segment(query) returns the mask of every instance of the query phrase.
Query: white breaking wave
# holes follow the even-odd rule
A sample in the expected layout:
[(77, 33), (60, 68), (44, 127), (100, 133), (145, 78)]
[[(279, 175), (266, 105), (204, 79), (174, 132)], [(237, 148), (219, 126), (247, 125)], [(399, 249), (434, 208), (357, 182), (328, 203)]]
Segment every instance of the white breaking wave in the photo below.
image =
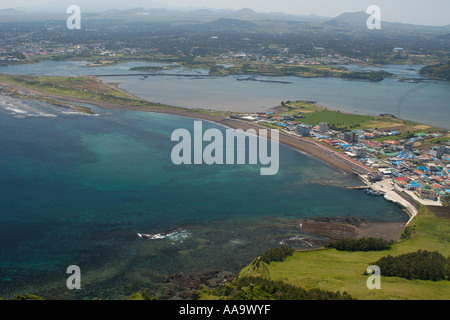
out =
[(186, 229), (177, 229), (167, 232), (163, 233), (149, 234), (145, 234), (137, 233), (138, 237), (148, 239), (155, 240), (169, 238), (172, 240), (182, 240), (190, 236), (190, 232), (189, 234)]
[(63, 107), (40, 101), (32, 100), (34, 101), (29, 101), (3, 95), (0, 95), (0, 111), (3, 111), (16, 118), (21, 119), (29, 117), (58, 117), (58, 115), (85, 115), (84, 113), (73, 110), (68, 107)]
[(31, 104), (22, 100), (6, 96), (0, 96), (0, 108), (7, 112), (9, 114), (17, 118), (36, 117), (57, 117), (56, 113), (50, 112), (54, 110), (48, 110), (45, 105), (42, 105), (35, 102)]
[(9, 107), (9, 106), (4, 108), (7, 110), (9, 110), (15, 113), (24, 114), (28, 114), (28, 112), (24, 110), (17, 108), (13, 107), (15, 106)]
[(287, 239), (285, 239), (279, 242), (279, 244), (283, 245), (288, 242), (302, 242), (307, 244), (312, 247), (313, 247), (313, 244), (305, 239), (304, 237), (303, 237), (294, 236)]

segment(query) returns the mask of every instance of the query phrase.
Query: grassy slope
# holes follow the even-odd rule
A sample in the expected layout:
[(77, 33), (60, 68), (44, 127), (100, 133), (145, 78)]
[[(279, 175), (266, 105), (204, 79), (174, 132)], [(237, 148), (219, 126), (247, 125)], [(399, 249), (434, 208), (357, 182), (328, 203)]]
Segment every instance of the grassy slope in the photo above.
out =
[[(419, 250), (439, 251), (446, 257), (450, 255), (450, 219), (440, 218), (422, 208), (412, 223), (416, 226), (416, 230), (411, 239), (404, 240), (394, 245), (390, 250), (375, 252), (345, 252), (332, 249), (323, 249), (308, 251), (297, 251), (283, 262), (273, 262), (269, 265), (271, 280), (280, 280), (309, 289), (314, 288), (335, 291), (346, 292), (358, 299), (414, 299), (418, 300), (435, 299), (450, 299), (450, 281), (440, 281), (436, 282), (419, 280), (408, 280), (397, 277), (381, 277), (381, 290), (369, 290), (366, 285), (368, 276), (363, 274), (368, 266), (383, 256), (390, 255), (394, 256)], [(264, 267), (256, 268), (251, 264), (242, 270), (239, 276), (254, 275), (267, 277), (268, 273)]]

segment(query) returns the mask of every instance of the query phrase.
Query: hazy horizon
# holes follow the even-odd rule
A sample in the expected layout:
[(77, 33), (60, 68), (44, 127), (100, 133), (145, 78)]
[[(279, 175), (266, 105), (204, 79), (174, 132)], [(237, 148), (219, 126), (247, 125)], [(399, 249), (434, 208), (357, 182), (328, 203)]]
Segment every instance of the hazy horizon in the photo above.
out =
[(259, 13), (280, 12), (297, 15), (309, 15), (314, 14), (320, 16), (333, 18), (343, 13), (363, 11), (370, 5), (378, 5), (381, 9), (381, 15), (382, 21), (407, 23), (420, 25), (439, 26), (450, 25), (450, 19), (447, 14), (450, 10), (450, 0), (430, 0), (426, 1), (412, 0), (344, 0), (337, 3), (331, 0), (310, 0), (296, 1), (290, 0), (266, 1), (250, 0), (243, 2), (236, 0), (161, 0), (157, 1), (135, 0), (122, 1), (114, 0), (107, 1), (67, 0), (16, 0), (13, 5), (3, 0), (0, 3), (0, 9), (14, 8), (45, 11), (51, 9), (56, 9), (66, 7), (71, 4), (79, 5), (82, 9), (90, 11), (94, 10), (127, 9), (138, 7), (142, 7), (146, 9), (156, 8), (179, 9), (226, 9), (237, 10), (248, 8)]

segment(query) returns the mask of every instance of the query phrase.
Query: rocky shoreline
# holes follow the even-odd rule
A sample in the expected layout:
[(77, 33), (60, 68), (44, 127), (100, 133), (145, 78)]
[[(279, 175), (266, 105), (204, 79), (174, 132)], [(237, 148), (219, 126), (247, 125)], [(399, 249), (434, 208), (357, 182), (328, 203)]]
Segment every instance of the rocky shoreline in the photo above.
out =
[[(330, 241), (348, 238), (365, 238), (369, 237), (380, 238), (387, 240), (399, 240), (404, 228), (406, 222), (375, 222), (364, 220), (366, 219), (350, 216), (343, 217), (309, 217), (300, 220), (296, 219), (279, 219), (267, 218), (273, 222), (273, 228), (279, 228), (284, 231), (286, 236), (279, 242), (280, 246), (284, 244), (296, 247), (300, 246), (312, 249), (316, 249), (322, 247)], [(178, 273), (172, 274), (163, 278), (152, 293), (162, 300), (193, 300), (197, 299), (197, 291), (205, 287), (211, 289), (215, 289), (229, 282), (233, 281), (240, 271), (240, 269), (246, 265), (242, 265), (234, 271), (216, 270), (200, 272)], [(301, 232), (302, 236), (293, 236), (293, 234)]]
[(333, 217), (331, 218), (310, 218), (301, 221), (302, 230), (308, 233), (321, 236), (333, 240), (339, 240), (347, 238), (366, 238), (368, 237), (381, 238), (385, 240), (399, 240), (405, 226), (407, 222), (369, 222), (362, 218), (350, 217)]
[(160, 285), (160, 288), (155, 289), (159, 300), (196, 300), (198, 290), (205, 286), (211, 289), (215, 289), (224, 284), (233, 281), (238, 272), (213, 270), (215, 271), (208, 271), (197, 273), (192, 272), (188, 273), (176, 273), (165, 277)]

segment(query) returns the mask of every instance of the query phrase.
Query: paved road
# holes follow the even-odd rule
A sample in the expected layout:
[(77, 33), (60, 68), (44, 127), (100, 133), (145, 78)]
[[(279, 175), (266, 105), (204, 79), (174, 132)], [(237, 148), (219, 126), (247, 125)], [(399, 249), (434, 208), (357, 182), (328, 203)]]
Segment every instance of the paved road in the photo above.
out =
[[(391, 179), (384, 179), (370, 185), (373, 190), (383, 193), (386, 200), (391, 201), (400, 205), (405, 208), (409, 215), (410, 215), (410, 219), (407, 224), (417, 215), (418, 211), (415, 206), (401, 196), (396, 192), (397, 186), (393, 184)], [(402, 192), (399, 188), (397, 191)]]

